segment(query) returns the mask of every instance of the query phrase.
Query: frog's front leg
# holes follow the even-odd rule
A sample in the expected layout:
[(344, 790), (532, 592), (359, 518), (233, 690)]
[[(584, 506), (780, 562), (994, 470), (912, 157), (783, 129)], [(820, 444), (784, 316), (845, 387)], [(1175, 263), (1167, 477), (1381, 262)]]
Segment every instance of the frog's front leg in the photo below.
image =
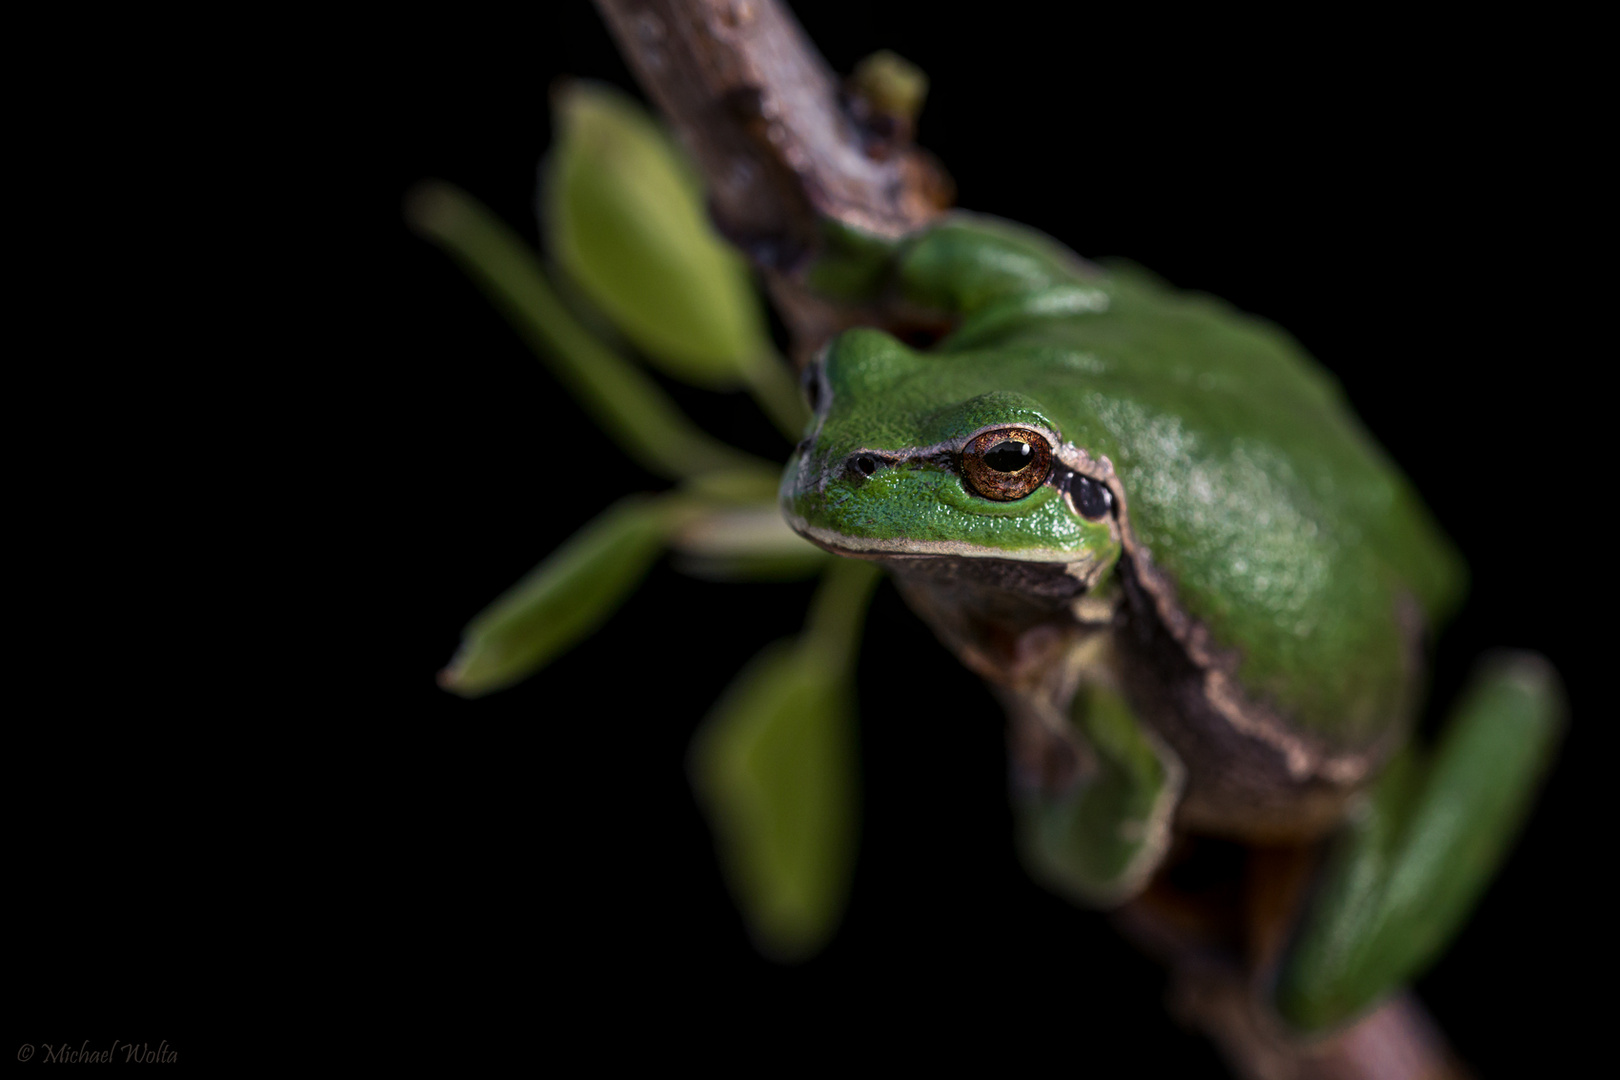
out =
[(990, 309), (1001, 309), (1002, 318), (1043, 317), (1055, 311), (1018, 311), (1021, 301), (1094, 278), (1098, 271), (1051, 238), (1028, 227), (989, 216), (958, 211), (946, 215), (923, 231), (898, 239), (873, 236), (835, 223), (827, 223), (823, 250), (807, 274), (812, 291), (833, 300), (863, 304), (896, 303), (908, 312), (944, 314), (956, 319), (995, 314)]
[(1409, 751), (1391, 763), (1337, 842), (1280, 967), (1274, 995), (1279, 1013), (1296, 1028), (1310, 1032), (1338, 1025), (1358, 1015), (1414, 976), (1441, 953), (1501, 864), (1521, 826), (1562, 731), (1564, 712), (1557, 676), (1543, 659), (1529, 654), (1502, 654), (1482, 664), (1427, 763)]
[(1008, 704), (1012, 728), (1013, 791), (1023, 856), (1033, 875), (1058, 892), (1091, 906), (1110, 906), (1129, 898), (1144, 886), (1162, 860), (1171, 838), (1171, 820), (1183, 786), (1184, 768), (1167, 745), (1138, 721), (1121, 695), (1102, 684), (1082, 685), (1059, 722), (1065, 726), (1059, 730), (1028, 701)]

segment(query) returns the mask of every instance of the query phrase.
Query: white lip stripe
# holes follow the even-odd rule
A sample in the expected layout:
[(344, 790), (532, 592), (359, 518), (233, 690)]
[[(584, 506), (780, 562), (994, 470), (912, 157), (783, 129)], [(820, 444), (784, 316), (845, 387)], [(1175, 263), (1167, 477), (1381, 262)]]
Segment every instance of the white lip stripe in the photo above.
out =
[(949, 555), (965, 557), (995, 558), (1017, 561), (1066, 564), (1091, 561), (1089, 557), (1077, 552), (1043, 548), (1003, 549), (954, 541), (862, 538), (846, 536), (832, 531), (811, 526), (801, 518), (791, 515), (788, 520), (795, 531), (824, 547), (840, 552), (933, 555)]

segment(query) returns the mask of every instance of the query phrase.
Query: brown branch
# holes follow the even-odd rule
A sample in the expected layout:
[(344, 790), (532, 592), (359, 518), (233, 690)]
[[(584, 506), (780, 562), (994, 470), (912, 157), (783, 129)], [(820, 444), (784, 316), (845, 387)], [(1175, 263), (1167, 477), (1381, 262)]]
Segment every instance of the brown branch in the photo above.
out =
[(930, 156), (903, 140), (865, 128), (851, 116), (837, 80), (789, 11), (776, 0), (595, 0), (616, 40), (642, 85), (696, 159), (708, 184), (712, 215), (719, 229), (766, 271), (775, 301), (794, 333), (801, 357), (856, 317), (816, 299), (799, 285), (797, 275), (818, 247), (823, 222), (829, 220), (882, 236), (899, 236), (925, 225), (950, 202), (950, 183)]
[(1169, 1004), (1172, 1012), (1182, 1024), (1202, 1031), (1212, 1040), (1235, 1073), (1251, 1080), (1468, 1080), (1469, 1073), (1454, 1059), (1444, 1038), (1421, 1004), (1409, 993), (1398, 993), (1345, 1030), (1313, 1043), (1301, 1044), (1282, 1035), (1277, 1022), (1257, 1007), (1250, 980), (1235, 971), (1189, 964), (1174, 970)]
[(1226, 856), (1242, 859), (1241, 892), (1227, 893), (1222, 887), (1236, 882), (1228, 872), (1190, 891), (1175, 886), (1172, 874), (1161, 873), (1146, 891), (1115, 911), (1112, 921), (1126, 937), (1172, 970), (1169, 1008), (1182, 1025), (1201, 1031), (1215, 1043), (1237, 1076), (1253, 1080), (1467, 1080), (1468, 1075), (1421, 1004), (1411, 993), (1399, 992), (1348, 1027), (1306, 1040), (1291, 1033), (1266, 1002), (1266, 988), (1281, 960), (1296, 915), (1308, 897), (1320, 853), (1314, 846), (1249, 846)]
[(840, 103), (838, 83), (789, 11), (771, 0), (597, 0), (609, 26), (640, 81), (697, 158), (710, 186), (713, 214), (721, 229), (767, 266), (787, 271), (815, 245), (818, 218), (830, 218), (872, 233), (894, 236), (916, 229), (938, 213), (937, 188), (929, 161), (912, 148), (876, 151)]

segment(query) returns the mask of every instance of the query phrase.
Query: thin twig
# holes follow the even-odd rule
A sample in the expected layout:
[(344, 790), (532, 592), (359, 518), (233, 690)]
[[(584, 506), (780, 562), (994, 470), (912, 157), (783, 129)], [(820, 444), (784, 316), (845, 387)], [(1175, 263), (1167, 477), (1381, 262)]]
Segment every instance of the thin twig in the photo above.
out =
[(554, 294), (535, 256), (497, 219), (463, 191), (442, 182), (427, 182), (412, 190), (405, 211), (413, 227), (442, 247), (467, 269), (598, 423), (643, 467), (655, 474), (679, 480), (711, 472), (748, 471), (769, 477), (776, 471), (772, 464), (720, 442), (691, 423), (648, 375), (606, 346), (580, 324)]

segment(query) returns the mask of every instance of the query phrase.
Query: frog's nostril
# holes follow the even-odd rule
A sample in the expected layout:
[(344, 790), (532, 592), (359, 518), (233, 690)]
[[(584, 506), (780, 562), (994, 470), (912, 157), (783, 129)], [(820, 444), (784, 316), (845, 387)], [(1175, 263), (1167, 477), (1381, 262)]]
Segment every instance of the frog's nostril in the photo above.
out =
[(813, 364), (804, 370), (801, 376), (801, 387), (804, 393), (808, 407), (812, 413), (818, 412), (821, 404), (821, 390), (818, 367)]
[(795, 446), (794, 453), (802, 456), (808, 454), (814, 442), (814, 438), (808, 437), (803, 439)]

